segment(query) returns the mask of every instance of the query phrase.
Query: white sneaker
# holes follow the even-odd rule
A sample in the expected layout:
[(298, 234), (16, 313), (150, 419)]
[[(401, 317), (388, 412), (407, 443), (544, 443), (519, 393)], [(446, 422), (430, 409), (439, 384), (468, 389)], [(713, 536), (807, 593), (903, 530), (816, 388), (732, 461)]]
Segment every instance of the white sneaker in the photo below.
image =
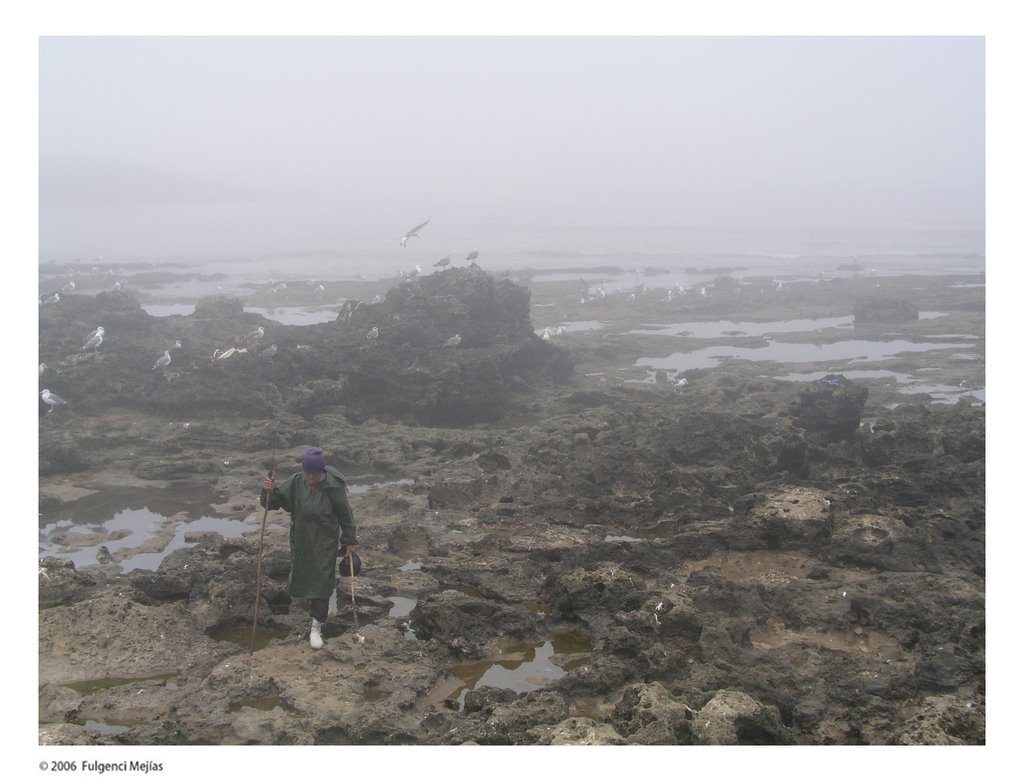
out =
[(321, 634), (321, 622), (313, 619), (310, 634), (310, 646), (314, 649), (320, 649), (323, 645), (323, 640)]

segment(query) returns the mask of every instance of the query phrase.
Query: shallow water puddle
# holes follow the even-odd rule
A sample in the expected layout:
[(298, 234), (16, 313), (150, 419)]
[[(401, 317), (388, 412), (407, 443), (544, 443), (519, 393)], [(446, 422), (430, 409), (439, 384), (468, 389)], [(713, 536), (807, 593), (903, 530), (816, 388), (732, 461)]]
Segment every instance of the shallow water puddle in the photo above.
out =
[(633, 543), (645, 543), (645, 539), (624, 535), (613, 535), (609, 534), (604, 537), (603, 541), (606, 542)]
[(319, 307), (312, 307), (294, 306), (267, 308), (249, 307), (243, 308), (244, 312), (257, 314), (284, 325), (295, 326), (304, 326), (332, 322), (338, 318), (341, 305), (336, 310)]
[[(371, 482), (360, 484), (354, 484), (347, 481), (347, 489), (350, 494), (363, 494), (383, 487), (392, 486), (410, 486), (415, 484), (415, 480), (408, 478), (403, 478), (395, 480)], [(364, 477), (356, 477), (356, 479), (364, 479)]]
[(539, 644), (517, 643), (504, 646), (496, 656), (481, 660), (466, 661), (453, 659), (452, 668), (455, 679), (462, 682), (444, 696), (457, 703), (461, 711), (464, 707), (466, 695), (471, 691), (487, 686), (502, 689), (511, 689), (519, 693), (529, 692), (545, 687), (558, 680), (577, 667), (586, 663), (593, 648), (590, 636), (575, 627), (566, 627), (551, 631), (548, 639)]
[(255, 640), (253, 644), (253, 630), (251, 624), (245, 625), (233, 625), (208, 632), (208, 636), (217, 641), (227, 641), (248, 648), (252, 644), (255, 651), (266, 647), (274, 640), (285, 639), (289, 634), (285, 631), (264, 626), (257, 625), (255, 633)]
[(170, 304), (152, 303), (147, 303), (139, 306), (150, 315), (155, 317), (182, 316), (186, 316), (194, 314), (195, 306), (191, 304), (177, 303)]
[(169, 685), (178, 675), (177, 671), (145, 677), (121, 678), (107, 678), (70, 682), (60, 684), (86, 696), (122, 685), (151, 682), (168, 681)]
[(417, 599), (396, 595), (386, 597), (388, 601), (392, 602), (392, 606), (389, 611), (388, 618), (405, 619), (400, 625), (405, 639), (413, 641), (418, 640), (411, 622), (408, 617), (417, 604)]
[(854, 362), (859, 363), (884, 360), (905, 353), (952, 349), (964, 347), (964, 343), (917, 343), (905, 340), (881, 341), (851, 340), (826, 344), (788, 343), (769, 341), (768, 345), (758, 347), (714, 346), (690, 352), (677, 352), (664, 357), (641, 357), (634, 364), (639, 367), (648, 367), (675, 372), (718, 367), (723, 360), (746, 360), (758, 362), (811, 363)]
[[(95, 523), (78, 523), (71, 520), (62, 520), (42, 525), (39, 529), (38, 558), (50, 556), (74, 560), (76, 568), (104, 563), (116, 563), (123, 572), (139, 569), (155, 570), (166, 556), (178, 549), (194, 546), (185, 540), (188, 533), (212, 532), (221, 534), (227, 538), (238, 537), (256, 528), (253, 524), (238, 520), (203, 516), (189, 522), (177, 522), (166, 516), (143, 507), (121, 509), (108, 519)], [(129, 552), (138, 548), (145, 548), (143, 552)]]
[(625, 334), (636, 334), (658, 336), (671, 336), (675, 335), (706, 339), (713, 338), (739, 336), (762, 336), (775, 333), (810, 332), (826, 329), (853, 329), (853, 315), (841, 317), (812, 319), (800, 319), (760, 322), (740, 321), (689, 322), (664, 325), (649, 325), (644, 328), (630, 330)]
[(123, 571), (127, 572), (136, 569), (156, 570), (165, 557), (176, 550), (193, 546), (194, 544), (186, 541), (186, 535), (206, 532), (217, 533), (227, 538), (242, 537), (245, 533), (259, 529), (254, 524), (232, 519), (205, 516), (187, 523), (180, 523), (176, 526), (174, 537), (163, 549), (155, 553), (140, 553), (121, 560), (119, 563)]
[(417, 599), (395, 595), (386, 597), (388, 601), (392, 602), (392, 606), (389, 611), (388, 616), (394, 618), (402, 618), (407, 617), (417, 604)]

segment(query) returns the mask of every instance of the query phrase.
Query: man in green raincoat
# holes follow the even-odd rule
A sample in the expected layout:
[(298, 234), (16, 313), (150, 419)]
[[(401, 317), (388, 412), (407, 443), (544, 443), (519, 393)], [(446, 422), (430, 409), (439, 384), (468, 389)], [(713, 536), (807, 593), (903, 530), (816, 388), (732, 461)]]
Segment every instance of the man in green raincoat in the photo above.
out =
[(277, 486), (272, 477), (265, 478), (260, 503), (269, 510), (282, 508), (291, 514), (290, 532), (291, 566), (288, 581), (289, 594), (294, 597), (310, 599), (312, 620), (309, 643), (314, 650), (323, 647), (321, 627), (327, 618), (330, 598), (336, 587), (336, 559), (356, 550), (356, 534), (354, 518), (348, 501), (345, 480), (336, 469), (325, 465), (322, 448), (310, 447), (302, 458), (303, 470), (294, 474)]

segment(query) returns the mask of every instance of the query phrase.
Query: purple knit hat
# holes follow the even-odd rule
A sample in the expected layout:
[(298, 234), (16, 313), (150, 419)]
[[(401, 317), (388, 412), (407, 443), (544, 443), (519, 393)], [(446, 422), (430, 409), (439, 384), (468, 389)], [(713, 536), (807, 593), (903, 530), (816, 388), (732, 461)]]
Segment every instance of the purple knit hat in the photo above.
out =
[(325, 471), (325, 463), (322, 448), (313, 446), (307, 449), (302, 459), (303, 470), (308, 473)]

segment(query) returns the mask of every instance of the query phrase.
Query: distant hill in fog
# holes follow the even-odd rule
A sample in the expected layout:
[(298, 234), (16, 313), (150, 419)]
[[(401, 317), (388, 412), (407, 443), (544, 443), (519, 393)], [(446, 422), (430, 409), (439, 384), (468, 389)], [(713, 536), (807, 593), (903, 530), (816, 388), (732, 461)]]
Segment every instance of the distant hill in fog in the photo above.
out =
[(208, 180), (127, 161), (79, 156), (57, 156), (43, 155), (39, 162), (39, 202), (41, 207), (56, 207), (98, 205), (180, 204), (210, 202), (245, 202), (275, 200), (289, 197), (281, 194), (273, 194), (254, 188)]

